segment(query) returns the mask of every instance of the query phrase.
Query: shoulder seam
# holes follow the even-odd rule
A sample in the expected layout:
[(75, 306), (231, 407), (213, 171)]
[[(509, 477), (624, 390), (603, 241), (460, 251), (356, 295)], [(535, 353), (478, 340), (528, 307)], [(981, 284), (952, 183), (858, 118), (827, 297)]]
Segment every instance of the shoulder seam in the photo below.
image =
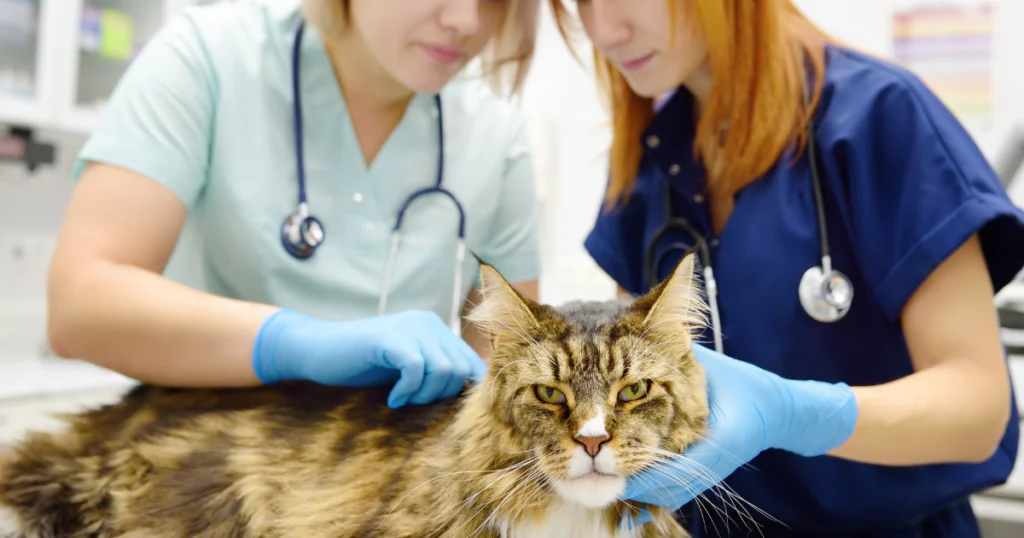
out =
[[(917, 84), (921, 85), (928, 92), (932, 91), (913, 73), (896, 67), (886, 60), (880, 59), (876, 67), (889, 74), (894, 80), (887, 85), (896, 86), (906, 93), (908, 100), (914, 107), (916, 113), (925, 121), (930, 128), (931, 134), (941, 146), (946, 157), (949, 161), (964, 189), (971, 194), (972, 198), (977, 197), (978, 193), (967, 180), (962, 167), (934, 122), (934, 118), (926, 112), (926, 107), (918, 93)], [(937, 95), (933, 95), (936, 100), (942, 102)], [(910, 78), (917, 80), (908, 80)]]

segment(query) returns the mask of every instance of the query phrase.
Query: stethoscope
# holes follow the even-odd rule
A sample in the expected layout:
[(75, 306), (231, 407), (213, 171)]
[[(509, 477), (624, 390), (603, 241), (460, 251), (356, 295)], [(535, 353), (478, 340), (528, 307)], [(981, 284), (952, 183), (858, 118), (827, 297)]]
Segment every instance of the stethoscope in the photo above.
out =
[[(300, 46), (305, 27), (304, 20), (300, 20), (295, 36), (292, 53), (292, 82), (294, 135), (298, 183), (298, 206), (296, 211), (285, 218), (281, 228), (281, 241), (285, 251), (297, 259), (302, 260), (310, 258), (325, 239), (324, 227), (320, 221), (309, 213), (308, 203), (305, 187), (305, 175), (303, 145), (303, 127), (300, 91)], [(435, 94), (434, 101), (437, 113), (439, 142), (436, 184), (422, 189), (411, 194), (400, 207), (391, 235), (388, 255), (383, 278), (383, 284), (378, 306), (378, 314), (385, 314), (400, 240), (400, 230), (405, 214), (414, 201), (429, 194), (442, 194), (452, 201), (459, 214), (456, 261), (449, 326), (454, 333), (461, 336), (461, 295), (462, 269), (466, 254), (465, 237), (465, 214), (461, 204), (454, 194), (442, 185), (444, 174), (444, 133), (441, 97)]]
[[(798, 297), (803, 308), (810, 317), (819, 322), (830, 323), (842, 319), (850, 309), (853, 298), (853, 285), (847, 276), (832, 267), (824, 203), (815, 153), (815, 142), (813, 129), (809, 127), (807, 149), (816, 209), (821, 265), (808, 268), (801, 278), (798, 288)], [(711, 261), (711, 253), (707, 239), (687, 219), (673, 215), (673, 187), (665, 180), (665, 202), (666, 220), (655, 232), (646, 246), (645, 259), (645, 269), (648, 284), (652, 286), (658, 281), (658, 269), (666, 254), (676, 251), (690, 252), (689, 244), (675, 241), (659, 254), (656, 249), (660, 239), (671, 231), (680, 230), (690, 236), (695, 243), (694, 247), (701, 265), (714, 335), (714, 347), (720, 354), (723, 350), (720, 318), (717, 300), (717, 287)]]

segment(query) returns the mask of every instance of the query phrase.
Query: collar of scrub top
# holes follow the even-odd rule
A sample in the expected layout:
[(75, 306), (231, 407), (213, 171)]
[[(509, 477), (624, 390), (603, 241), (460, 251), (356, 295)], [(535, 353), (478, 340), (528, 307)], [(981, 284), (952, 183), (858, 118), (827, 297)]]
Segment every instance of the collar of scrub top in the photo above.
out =
[[(671, 204), (673, 214), (684, 216), (690, 220), (702, 237), (708, 238), (709, 248), (718, 243), (711, 233), (710, 215), (704, 203), (706, 199), (705, 188), (706, 184), (702, 167), (694, 155), (692, 148), (695, 132), (694, 100), (687, 89), (682, 87), (655, 103), (656, 116), (644, 132), (641, 139), (647, 164), (658, 171), (658, 177), (652, 178), (658, 185), (654, 186), (656, 191), (662, 190), (661, 179), (667, 182), (671, 198), (663, 202)], [(710, 260), (700, 259), (701, 263), (710, 263)]]
[(683, 86), (654, 103), (656, 113), (652, 122), (644, 132), (641, 141), (646, 159), (657, 168), (680, 193), (687, 194), (698, 203), (702, 203), (705, 184), (702, 167), (693, 154), (692, 146), (696, 130), (694, 110), (695, 102), (689, 91)]

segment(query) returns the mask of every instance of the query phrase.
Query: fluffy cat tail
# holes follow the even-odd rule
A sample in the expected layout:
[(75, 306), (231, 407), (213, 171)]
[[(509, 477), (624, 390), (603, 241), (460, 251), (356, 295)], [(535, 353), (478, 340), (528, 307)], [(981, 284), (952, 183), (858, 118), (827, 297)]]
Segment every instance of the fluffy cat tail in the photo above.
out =
[(33, 433), (10, 452), (0, 454), (0, 538), (42, 538), (95, 535), (102, 529), (104, 517), (110, 502), (105, 477), (111, 474), (99, 457), (90, 457), (80, 444), (73, 442), (73, 434)]

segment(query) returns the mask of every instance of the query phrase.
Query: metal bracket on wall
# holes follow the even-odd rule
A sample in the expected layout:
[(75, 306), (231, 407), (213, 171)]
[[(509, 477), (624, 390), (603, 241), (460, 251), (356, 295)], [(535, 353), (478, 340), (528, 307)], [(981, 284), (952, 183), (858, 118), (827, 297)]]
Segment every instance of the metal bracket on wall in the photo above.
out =
[(48, 144), (36, 141), (34, 137), (34, 131), (30, 128), (14, 126), (9, 128), (7, 133), (0, 134), (0, 162), (12, 162), (24, 165), (29, 172), (33, 172), (41, 165), (52, 165), (55, 161), (56, 147), (52, 144)]
[(1003, 143), (998, 153), (992, 160), (992, 166), (1005, 188), (1009, 189), (1010, 185), (1014, 182), (1024, 162), (1024, 126), (1016, 125), (1011, 130), (1007, 138)]

